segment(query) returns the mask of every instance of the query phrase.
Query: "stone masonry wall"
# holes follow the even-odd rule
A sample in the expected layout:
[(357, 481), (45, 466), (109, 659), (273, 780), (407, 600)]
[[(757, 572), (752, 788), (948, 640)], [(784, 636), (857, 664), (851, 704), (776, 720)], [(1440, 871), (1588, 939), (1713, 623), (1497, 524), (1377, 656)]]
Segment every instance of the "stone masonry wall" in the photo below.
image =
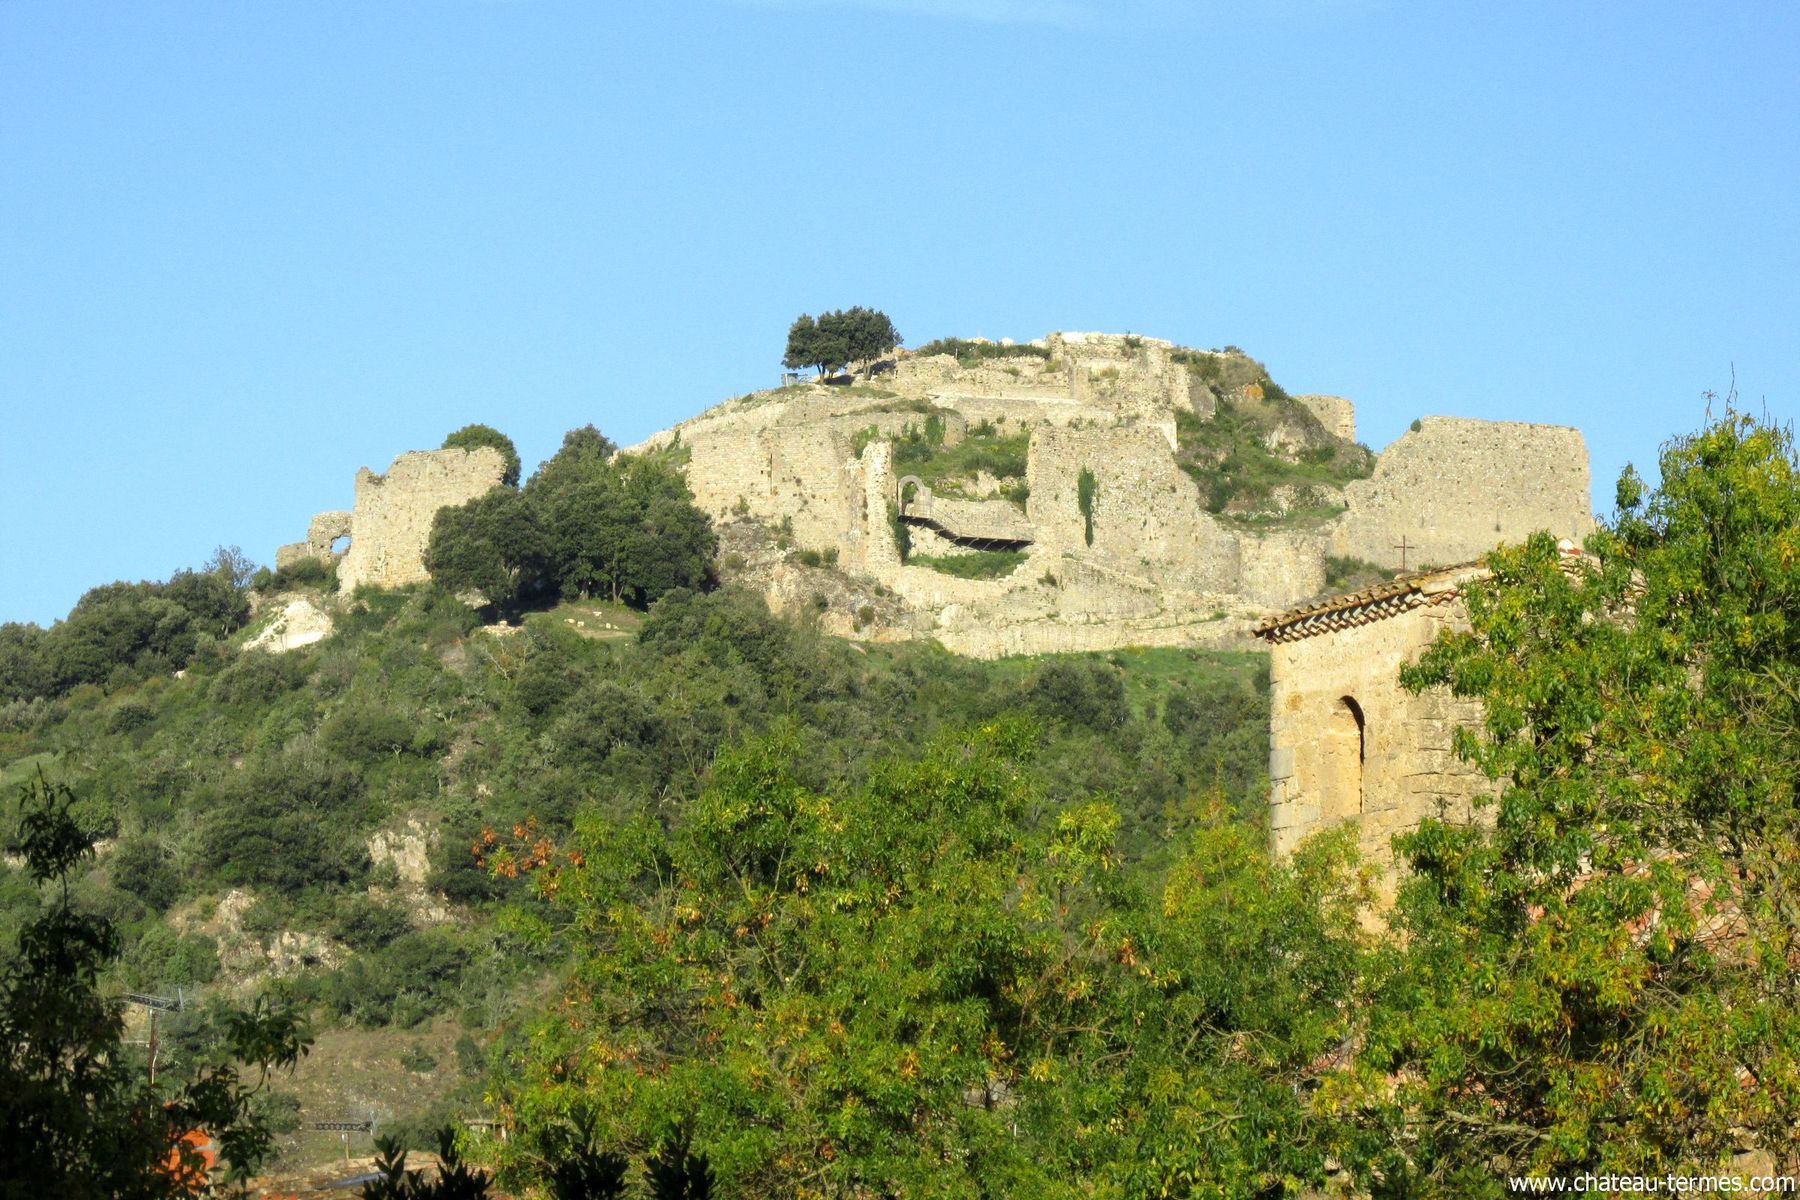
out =
[[(1400, 687), (1397, 673), (1446, 627), (1462, 622), (1459, 604), (1416, 608), (1391, 618), (1271, 646), (1271, 839), (1274, 852), (1286, 855), (1307, 835), (1345, 820), (1357, 821), (1363, 855), (1383, 865), (1392, 862), (1391, 839), (1429, 815), (1456, 821), (1474, 820), (1472, 799), (1491, 790), (1481, 772), (1457, 759), (1451, 747), (1455, 726), (1479, 721), (1479, 705), (1436, 691), (1414, 696)], [(1344, 698), (1354, 699), (1364, 718), (1361, 747)]]
[(278, 569), (307, 558), (315, 558), (328, 562), (339, 556), (332, 548), (338, 538), (348, 536), (352, 531), (353, 513), (345, 511), (329, 511), (315, 515), (309, 523), (306, 541), (282, 546), (276, 551), (275, 564)]
[[(1237, 538), (1202, 508), (1196, 484), (1179, 469), (1159, 428), (1122, 426), (1109, 429), (1066, 429), (1042, 426), (1032, 432), (1028, 468), (1028, 514), (1038, 545), (1140, 576), (1153, 572), (1167, 586), (1199, 591), (1234, 591), (1240, 577)], [(1096, 480), (1092, 544), (1088, 544), (1078, 491), (1080, 472), (1090, 470)]]
[(1301, 394), (1292, 397), (1315, 417), (1327, 431), (1335, 436), (1351, 442), (1356, 440), (1353, 402), (1342, 397), (1319, 394)]
[(378, 475), (365, 468), (357, 474), (350, 532), (351, 543), (339, 566), (339, 587), (347, 592), (362, 584), (393, 588), (428, 579), (423, 560), (433, 520), (439, 508), (466, 503), (500, 484), (505, 465), (499, 451), (487, 446), (471, 450), (457, 449), (409, 452), (396, 458), (386, 473)]
[[(650, 439), (637, 450), (679, 441), (688, 453), (687, 478), (700, 507), (722, 521), (740, 513), (791, 533), (791, 546), (837, 553), (838, 568), (888, 588), (911, 607), (906, 636), (926, 633), (963, 652), (986, 655), (1137, 644), (1222, 644), (1247, 637), (1247, 617), (1293, 606), (1324, 590), (1327, 554), (1347, 555), (1398, 568), (1404, 536), (1408, 568), (1466, 560), (1541, 528), (1576, 537), (1589, 529), (1586, 454), (1579, 432), (1559, 427), (1429, 418), (1383, 453), (1373, 478), (1343, 488), (1344, 514), (1319, 526), (1268, 530), (1207, 514), (1196, 486), (1175, 462), (1175, 415), (1185, 409), (1209, 416), (1192, 373), (1165, 341), (1116, 335), (1061, 333), (1038, 342), (1047, 356), (1007, 355), (966, 368), (949, 356), (900, 356), (892, 370), (852, 386), (794, 386), (734, 398)], [(887, 519), (895, 494), (891, 439), (935, 412), (951, 445), (978, 421), (992, 422), (1002, 434), (1029, 430), (1028, 501), (1023, 517), (981, 485), (962, 502), (935, 500), (949, 529), (1031, 542), (1027, 562), (1002, 580), (962, 580), (901, 563)], [(1335, 435), (1354, 437), (1354, 409), (1338, 396), (1304, 395), (1296, 398)], [(1090, 546), (1077, 499), (1081, 469), (1093, 470), (1098, 486)], [(952, 553), (956, 548), (915, 527), (920, 552)], [(1320, 504), (1321, 495), (1295, 493), (1292, 504)]]
[(1587, 452), (1580, 432), (1569, 427), (1425, 416), (1418, 430), (1407, 433), (1383, 450), (1371, 479), (1350, 482), (1344, 490), (1350, 509), (1334, 523), (1331, 551), (1397, 569), (1401, 564), (1400, 539), (1407, 539), (1406, 566), (1447, 565), (1474, 559), (1503, 541), (1519, 541), (1539, 529), (1578, 540), (1592, 530)]

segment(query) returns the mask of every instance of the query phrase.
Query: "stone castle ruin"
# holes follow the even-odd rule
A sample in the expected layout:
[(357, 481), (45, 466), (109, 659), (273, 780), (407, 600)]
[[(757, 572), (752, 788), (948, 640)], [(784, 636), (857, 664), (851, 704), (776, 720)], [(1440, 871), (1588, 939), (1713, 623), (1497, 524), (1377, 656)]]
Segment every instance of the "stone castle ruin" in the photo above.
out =
[[(695, 500), (722, 528), (721, 574), (759, 589), (778, 610), (814, 612), (827, 631), (873, 640), (932, 638), (954, 651), (980, 656), (1168, 645), (1243, 645), (1255, 621), (1323, 594), (1348, 564), (1372, 578), (1410, 567), (1462, 561), (1543, 528), (1576, 539), (1590, 530), (1588, 462), (1580, 432), (1564, 427), (1425, 416), (1377, 458), (1356, 443), (1353, 406), (1341, 397), (1281, 393), (1257, 362), (1235, 349), (1200, 351), (1129, 335), (1054, 333), (1026, 346), (956, 341), (946, 353), (903, 353), (868, 378), (786, 386), (729, 400), (626, 451), (664, 450), (682, 462)], [(278, 567), (309, 557), (338, 563), (339, 587), (398, 586), (426, 579), (423, 556), (436, 510), (476, 498), (502, 481), (501, 454), (487, 448), (403, 453), (384, 473), (358, 472), (352, 510), (314, 516), (305, 540), (279, 549)]]
[[(836, 562), (846, 605), (881, 597), (873, 624), (828, 611), (826, 628), (866, 638), (932, 637), (954, 651), (981, 656), (1155, 645), (1240, 645), (1253, 621), (1326, 592), (1330, 560), (1355, 560), (1385, 571), (1466, 560), (1539, 529), (1578, 538), (1591, 528), (1587, 454), (1578, 430), (1554, 426), (1427, 416), (1383, 452), (1366, 477), (1281, 484), (1250, 504), (1203, 494), (1207, 434), (1253, 409), (1275, 414), (1256, 428), (1258, 452), (1306, 477), (1306, 464), (1372, 457), (1354, 444), (1354, 412), (1348, 400), (1299, 395), (1272, 406), (1261, 367), (1237, 351), (1196, 351), (1133, 335), (1054, 333), (1024, 348), (977, 342), (974, 356), (904, 354), (866, 384), (789, 386), (733, 399), (631, 448), (680, 450), (697, 503), (727, 529), (744, 521), (779, 531), (785, 546)], [(931, 480), (902, 459), (920, 452), (921, 438), (948, 461), (962, 450), (1023, 444), (1023, 470), (1009, 477), (978, 467)], [(744, 577), (780, 608), (804, 605), (806, 584), (765, 562)], [(1018, 562), (1003, 573), (957, 569), (998, 553)]]
[[(501, 452), (488, 446), (472, 450), (454, 449), (408, 452), (397, 457), (383, 475), (363, 467), (355, 477), (353, 509), (320, 513), (310, 520), (306, 540), (280, 547), (276, 554), (277, 569), (308, 558), (337, 562), (339, 588), (347, 593), (364, 584), (392, 588), (428, 579), (423, 560), (435, 514), (442, 507), (462, 504), (485, 493), (501, 482), (505, 467)], [(346, 538), (346, 548), (337, 547)]]

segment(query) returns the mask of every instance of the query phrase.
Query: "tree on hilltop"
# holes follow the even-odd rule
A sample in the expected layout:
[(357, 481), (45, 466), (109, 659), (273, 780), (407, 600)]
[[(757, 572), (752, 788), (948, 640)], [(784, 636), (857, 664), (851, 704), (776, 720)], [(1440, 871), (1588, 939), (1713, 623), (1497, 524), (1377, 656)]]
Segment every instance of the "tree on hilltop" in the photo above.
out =
[(812, 366), (827, 376), (851, 363), (865, 363), (871, 369), (874, 362), (900, 345), (903, 339), (886, 313), (860, 306), (825, 312), (816, 318), (803, 313), (790, 327), (783, 363), (789, 370)]

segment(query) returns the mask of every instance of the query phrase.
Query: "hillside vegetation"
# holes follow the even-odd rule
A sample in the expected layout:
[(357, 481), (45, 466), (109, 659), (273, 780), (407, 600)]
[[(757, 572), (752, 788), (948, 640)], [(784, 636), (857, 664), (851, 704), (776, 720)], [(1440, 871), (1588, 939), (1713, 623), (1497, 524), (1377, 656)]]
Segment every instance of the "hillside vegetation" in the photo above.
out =
[(1260, 363), (1232, 349), (1221, 353), (1173, 352), (1205, 392), (1213, 411), (1204, 417), (1193, 411), (1177, 411), (1177, 461), (1199, 486), (1206, 510), (1239, 520), (1263, 523), (1271, 521), (1301, 522), (1326, 518), (1342, 510), (1341, 485), (1371, 475), (1377, 457), (1367, 448), (1334, 435), (1303, 405), (1272, 380)]
[[(71, 783), (79, 818), (108, 834), (111, 846), (73, 884), (77, 902), (118, 925), (127, 947), (115, 986), (201, 997), (201, 1007), (165, 1023), (166, 1053), (196, 1056), (217, 1032), (214, 998), (255, 991), (278, 977), (326, 1029), (385, 1031), (389, 1072), (416, 1067), (421, 1045), (435, 1045), (431, 1109), (391, 1113), (405, 1129), (481, 1108), (485, 1062), (520, 1035), (520, 1021), (567, 948), (561, 936), (518, 935), (541, 926), (549, 911), (520, 875), (494, 868), (494, 847), (528, 833), (530, 845), (552, 845), (577, 826), (677, 828), (710, 779), (714, 758), (745, 741), (780, 733), (795, 750), (788, 768), (811, 788), (861, 787), (879, 760), (946, 731), (1016, 712), (1034, 714), (1043, 742), (1033, 776), (1043, 782), (1034, 824), (1097, 789), (1117, 796), (1130, 854), (1163, 863), (1170, 834), (1197, 820), (1198, 796), (1214, 795), (1251, 812), (1261, 791), (1266, 676), (1257, 657), (1159, 651), (1030, 663), (981, 664), (913, 645), (866, 653), (772, 619), (758, 599), (673, 592), (652, 608), (635, 640), (625, 613), (566, 606), (505, 637), (477, 632), (480, 617), (434, 586), (350, 597), (312, 593), (321, 607), (335, 608), (337, 631), (323, 643), (279, 657), (211, 641), (186, 661), (181, 679), (139, 666), (50, 699), (15, 700), (0, 709), (0, 773), (9, 781), (41, 768)], [(39, 905), (16, 868), (0, 881), (0, 945)], [(307, 1082), (284, 1085), (288, 1152), (329, 1149), (332, 1138), (300, 1140), (295, 1088), (315, 1100), (343, 1091)], [(404, 878), (375, 840), (424, 833), (424, 879)]]
[[(1500, 786), (1491, 821), (1426, 820), (1393, 841), (1405, 876), (1379, 919), (1351, 829), (1328, 830), (1274, 861), (1261, 825), (1268, 675), (1263, 657), (1160, 650), (975, 663), (923, 645), (859, 648), (773, 618), (754, 595), (670, 587), (639, 616), (576, 598), (497, 630), (440, 585), (310, 598), (337, 618), (331, 638), (280, 657), (240, 648), (254, 628), (166, 643), (135, 635), (84, 661), (84, 680), (53, 672), (0, 706), (0, 779), (26, 782), (0, 878), (0, 1100), (48, 1137), (77, 1127), (132, 1136), (58, 1145), (59, 1163), (129, 1145), (105, 1167), (144, 1186), (95, 1194), (175, 1195), (152, 1170), (159, 1128), (192, 1129), (194, 1087), (208, 1088), (252, 1130), (285, 1130), (290, 1157), (332, 1152), (297, 1129), (379, 1095), (389, 1127), (419, 1145), (428, 1125), (479, 1116), (503, 1123), (506, 1140), (465, 1133), (464, 1146), (524, 1196), (604, 1165), (633, 1195), (700, 1195), (655, 1184), (674, 1158), (721, 1196), (1503, 1197), (1518, 1176), (1772, 1174), (1800, 1168), (1799, 884), (1800, 472), (1790, 432), (1733, 413), (1664, 449), (1656, 488), (1625, 472), (1617, 517), (1571, 559), (1547, 533), (1496, 551), (1464, 594), (1469, 625), (1432, 646), (1399, 682), (1480, 700), (1484, 717), (1456, 741)], [(141, 1083), (100, 992), (179, 989), (196, 1003), (167, 1020), (158, 1084)], [(16, 664), (94, 645), (87, 618), (8, 632)], [(283, 1015), (296, 1003), (312, 1013), (324, 1075), (266, 1073), (303, 1049)], [(168, 615), (168, 585), (130, 585), (83, 601)], [(195, 590), (250, 602), (231, 554)], [(270, 999), (259, 1040), (226, 1000)], [(36, 1135), (0, 1150), (0, 1171), (38, 1154)], [(248, 1087), (221, 1059), (253, 1064)]]

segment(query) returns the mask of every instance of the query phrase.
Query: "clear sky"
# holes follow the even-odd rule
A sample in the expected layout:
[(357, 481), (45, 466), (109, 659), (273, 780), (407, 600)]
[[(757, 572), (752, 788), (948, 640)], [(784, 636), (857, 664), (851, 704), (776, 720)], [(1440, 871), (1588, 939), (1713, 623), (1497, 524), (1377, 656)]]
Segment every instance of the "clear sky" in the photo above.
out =
[(1378, 449), (1429, 412), (1573, 424), (1587, 434), (1601, 513), (1620, 467), (1701, 422), (1708, 389), (1785, 422), (1800, 406), (1800, 6), (1784, 3), (1384, 3), (1379, 0), (714, 0), (121, 3), (3, 0), (0, 30), (0, 620), (54, 620), (90, 585), (161, 576), (234, 542), (264, 563), (319, 510), (349, 506), (353, 474), (479, 420), (512, 434), (529, 468), (583, 423), (627, 444), (724, 398), (775, 382), (785, 329), (796, 313), (864, 303), (889, 311), (911, 344), (944, 335), (1032, 338), (1052, 329), (1131, 331), (1200, 346), (1242, 345), (1288, 389), (1350, 396), (1363, 439)]

